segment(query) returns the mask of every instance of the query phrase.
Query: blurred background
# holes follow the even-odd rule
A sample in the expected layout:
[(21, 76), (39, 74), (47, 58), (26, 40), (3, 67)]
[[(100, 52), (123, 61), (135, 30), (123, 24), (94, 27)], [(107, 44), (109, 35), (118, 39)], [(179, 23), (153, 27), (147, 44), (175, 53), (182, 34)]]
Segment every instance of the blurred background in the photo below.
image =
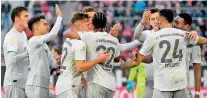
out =
[[(135, 1), (116, 1), (118, 0), (112, 1), (107, 0), (105, 1), (92, 1), (94, 0), (86, 1), (60, 1), (56, 0), (50, 1), (43, 1), (37, 0), (39, 1), (1, 1), (1, 60), (1, 87), (3, 84), (3, 80), (5, 69), (3, 50), (2, 46), (5, 34), (12, 28), (12, 22), (10, 16), (11, 9), (17, 6), (24, 6), (28, 8), (29, 13), (31, 17), (38, 14), (42, 14), (45, 15), (48, 22), (52, 28), (56, 19), (55, 10), (55, 4), (58, 4), (63, 14), (63, 19), (61, 29), (57, 37), (52, 41), (47, 43), (51, 50), (53, 49), (57, 49), (61, 50), (64, 40), (63, 36), (63, 32), (71, 27), (70, 18), (71, 20), (72, 14), (76, 11), (80, 11), (85, 6), (90, 6), (94, 7), (99, 11), (104, 12), (107, 16), (107, 21), (108, 27), (112, 27), (116, 23), (121, 23), (121, 27), (119, 33), (118, 40), (119, 38), (120, 43), (124, 43), (131, 42), (134, 31), (134, 29), (139, 23), (143, 13), (144, 9), (157, 8), (161, 9), (166, 8), (173, 10), (175, 16), (178, 14), (183, 12), (188, 13), (192, 16), (193, 22), (191, 26), (191, 30), (196, 30), (199, 34), (199, 35), (207, 38), (207, 1), (195, 1), (191, 0), (183, 1), (185, 0), (171, 1), (155, 1), (149, 0), (145, 1), (141, 0)], [(116, 77), (117, 85), (117, 91), (114, 98), (134, 98), (135, 93), (128, 94), (124, 88), (126, 84), (127, 80), (128, 72), (124, 73), (120, 70), (119, 66), (114, 66), (114, 73)], [(201, 69), (202, 81), (201, 98), (207, 98), (207, 46), (202, 46), (202, 60)], [(190, 67), (190, 86), (193, 93), (194, 85), (194, 74), (191, 65)], [(121, 53), (121, 55), (126, 61), (130, 56), (131, 51)], [(25, 31), (27, 35), (28, 39), (32, 37), (32, 33), (29, 29)], [(145, 25), (145, 30), (152, 29), (149, 23)], [(57, 77), (54, 75), (51, 82), (54, 85), (56, 81)]]

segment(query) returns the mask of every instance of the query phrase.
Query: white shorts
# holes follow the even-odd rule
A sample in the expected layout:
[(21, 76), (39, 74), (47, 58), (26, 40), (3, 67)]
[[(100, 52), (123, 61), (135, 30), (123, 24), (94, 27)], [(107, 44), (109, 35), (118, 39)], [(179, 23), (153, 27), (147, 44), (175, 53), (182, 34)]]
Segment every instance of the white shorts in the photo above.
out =
[(50, 89), (41, 87), (33, 86), (28, 86), (27, 84), (25, 91), (26, 89), (26, 94), (27, 98), (49, 98), (49, 90)]
[(26, 98), (25, 90), (16, 86), (8, 86), (4, 88), (6, 98)]

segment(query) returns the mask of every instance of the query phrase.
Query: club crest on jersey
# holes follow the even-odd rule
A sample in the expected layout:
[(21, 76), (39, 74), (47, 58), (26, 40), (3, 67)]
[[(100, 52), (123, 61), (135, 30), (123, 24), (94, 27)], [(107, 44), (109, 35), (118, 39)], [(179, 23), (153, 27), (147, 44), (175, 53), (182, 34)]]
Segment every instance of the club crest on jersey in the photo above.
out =
[(9, 43), (13, 44), (15, 41), (15, 39), (13, 37), (9, 39)]
[(85, 46), (80, 46), (80, 49), (81, 51), (85, 50)]

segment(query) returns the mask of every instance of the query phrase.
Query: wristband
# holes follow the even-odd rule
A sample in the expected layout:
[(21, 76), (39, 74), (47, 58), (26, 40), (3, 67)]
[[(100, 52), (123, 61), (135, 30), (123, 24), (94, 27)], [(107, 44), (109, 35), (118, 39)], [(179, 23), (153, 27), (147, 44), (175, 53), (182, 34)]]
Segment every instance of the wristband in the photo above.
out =
[(200, 92), (199, 91), (195, 91), (195, 95), (196, 95), (200, 96)]

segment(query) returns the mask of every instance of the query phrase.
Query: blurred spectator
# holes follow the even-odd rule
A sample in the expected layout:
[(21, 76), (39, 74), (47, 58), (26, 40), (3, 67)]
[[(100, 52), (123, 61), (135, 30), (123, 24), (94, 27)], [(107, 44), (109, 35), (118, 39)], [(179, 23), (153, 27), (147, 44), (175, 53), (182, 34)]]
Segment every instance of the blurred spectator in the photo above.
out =
[[(190, 14), (192, 16), (193, 20), (192, 26), (192, 30), (196, 30), (202, 36), (207, 37), (207, 11), (207, 1), (195, 1), (191, 0), (183, 1), (160, 1), (162, 0), (156, 1), (150, 0), (146, 1), (142, 0), (136, 1), (108, 1), (110, 0), (104, 1), (92, 1), (94, 0), (86, 1), (60, 1), (54, 0), (56, 1), (25, 1), (17, 2), (19, 1), (12, 2), (8, 2), (6, 1), (2, 2), (2, 14), (1, 18), (2, 20), (1, 24), (2, 30), (11, 28), (9, 26), (11, 22), (6, 22), (9, 21), (10, 16), (5, 15), (9, 15), (11, 8), (12, 8), (18, 4), (25, 4), (25, 6), (27, 6), (31, 13), (31, 16), (38, 14), (44, 14), (47, 18), (49, 24), (54, 24), (55, 20), (56, 19), (52, 16), (55, 14), (54, 8), (54, 4), (58, 4), (57, 3), (61, 6), (64, 5), (66, 7), (62, 9), (66, 9), (65, 11), (71, 7), (64, 4), (68, 4), (64, 2), (72, 2), (76, 4), (77, 4), (75, 9), (74, 12), (77, 11), (81, 11), (81, 9), (85, 6), (90, 6), (94, 7), (99, 11), (103, 11), (107, 16), (107, 27), (108, 32), (110, 28), (116, 23), (121, 23), (121, 25), (118, 37), (119, 41), (122, 43), (130, 42), (132, 39), (133, 33), (133, 29), (139, 23), (142, 16), (143, 12), (146, 8), (150, 9), (151, 8), (158, 8), (160, 9), (165, 8), (169, 8), (173, 10), (174, 14), (175, 15), (179, 13), (185, 12)], [(63, 24), (57, 38), (56, 38), (48, 44), (51, 47), (62, 47), (63, 41), (64, 41), (63, 34), (64, 31), (70, 28), (70, 22), (66, 23), (68, 24)], [(29, 30), (25, 30), (29, 39), (32, 35), (32, 32)], [(207, 54), (207, 48), (203, 46), (203, 55)], [(151, 29), (151, 27), (148, 22), (145, 26), (145, 29)], [(127, 57), (128, 53), (129, 52), (125, 52), (121, 54), (125, 57)], [(66, 16), (64, 19), (69, 17)], [(69, 18), (67, 21), (70, 20)]]
[(56, 61), (56, 64), (60, 65), (61, 59), (62, 49), (60, 48), (61, 49), (55, 48), (54, 47), (51, 51), (52, 54)]
[(145, 9), (146, 5), (145, 1), (140, 1), (142, 0), (138, 1), (137, 1), (134, 6), (133, 11), (135, 14), (143, 14), (143, 13)]
[(5, 1), (1, 6), (1, 20), (2, 20), (1, 24), (1, 28), (7, 32), (7, 29), (8, 31), (11, 25), (11, 23), (10, 20), (9, 22), (10, 18), (11, 4), (7, 1)]

